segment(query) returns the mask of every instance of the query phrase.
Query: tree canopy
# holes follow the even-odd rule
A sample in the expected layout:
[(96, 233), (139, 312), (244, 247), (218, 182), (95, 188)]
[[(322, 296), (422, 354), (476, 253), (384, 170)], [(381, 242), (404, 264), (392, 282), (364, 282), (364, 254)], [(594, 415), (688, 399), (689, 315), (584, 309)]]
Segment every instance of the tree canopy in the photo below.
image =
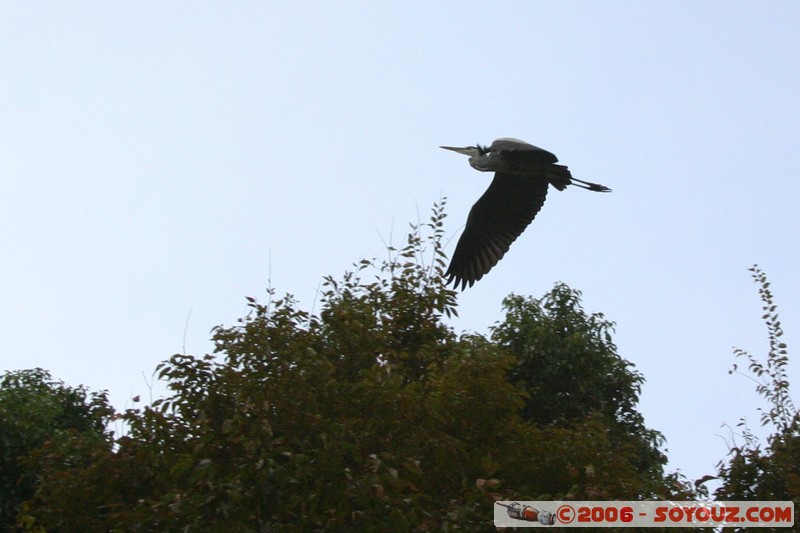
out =
[(9, 529), (15, 522), (20, 504), (34, 495), (36, 476), (22, 459), (49, 441), (56, 441), (63, 443), (75, 438), (89, 442), (106, 440), (105, 425), (113, 412), (104, 393), (90, 393), (83, 387), (73, 388), (53, 379), (47, 371), (38, 368), (5, 373), (0, 380), (0, 530)]
[[(213, 330), (214, 353), (205, 355), (176, 354), (160, 365), (156, 374), (168, 385), (169, 395), (143, 407), (114, 414), (105, 403), (80, 397), (90, 426), (39, 441), (20, 461), (36, 484), (16, 505), (19, 529), (29, 531), (227, 531), (376, 531), (493, 530), (491, 510), (495, 500), (692, 498), (698, 494), (675, 474), (664, 474), (663, 436), (646, 426), (636, 404), (644, 377), (616, 352), (611, 321), (582, 309), (580, 292), (560, 283), (541, 298), (510, 296), (504, 303), (505, 316), (488, 335), (456, 334), (446, 320), (457, 313), (457, 294), (443, 283), (445, 256), (442, 248), (444, 203), (435, 206), (429, 222), (412, 226), (403, 248), (390, 248), (388, 258), (362, 260), (341, 277), (326, 277), (317, 313), (305, 311), (291, 295), (279, 297), (270, 289), (264, 302), (248, 297), (249, 313), (235, 324)], [(123, 421), (127, 432), (117, 436), (101, 429), (112, 420)]]

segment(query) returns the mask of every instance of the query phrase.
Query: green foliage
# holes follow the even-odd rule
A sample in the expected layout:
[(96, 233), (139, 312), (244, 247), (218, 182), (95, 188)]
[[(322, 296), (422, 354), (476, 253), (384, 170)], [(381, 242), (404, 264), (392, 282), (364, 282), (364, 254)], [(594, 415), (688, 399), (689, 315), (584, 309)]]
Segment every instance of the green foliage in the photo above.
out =
[(541, 426), (566, 426), (592, 418), (600, 421), (610, 430), (610, 440), (622, 451), (633, 454), (632, 460), (652, 485), (653, 494), (663, 492), (663, 467), (667, 458), (657, 449), (665, 442), (661, 434), (645, 427), (642, 415), (635, 409), (644, 377), (632, 369), (633, 365), (619, 356), (610, 336), (614, 326), (601, 313), (587, 314), (581, 305), (581, 293), (559, 282), (550, 292), (540, 299), (511, 296), (504, 300), (505, 321), (493, 328), (493, 339), (516, 358), (509, 378), (528, 394), (522, 414), (527, 419)]
[(505, 321), (493, 328), (493, 338), (518, 359), (511, 373), (512, 379), (520, 383), (530, 396), (525, 408), (526, 418), (541, 424), (549, 424), (561, 419), (582, 419), (594, 412), (602, 413), (607, 419), (622, 422), (639, 422), (634, 409), (643, 379), (640, 374), (631, 370), (632, 364), (619, 357), (611, 338), (613, 324), (605, 320), (601, 313), (588, 315), (581, 306), (581, 293), (559, 282), (544, 298), (537, 299), (511, 295), (502, 302), (506, 313)]
[[(557, 366), (559, 354), (571, 365), (593, 365), (593, 357), (605, 358), (598, 368), (613, 369), (613, 386), (600, 379), (605, 405), (600, 410), (566, 404), (566, 410), (550, 410), (560, 423), (544, 423), (530, 415), (531, 385), (520, 378), (531, 361), (516, 361), (507, 331), (517, 326), (502, 324), (495, 331), (508, 343), (473, 335), (457, 337), (443, 319), (456, 313), (456, 293), (444, 285), (443, 221), (443, 204), (435, 206), (429, 223), (413, 226), (405, 245), (385, 259), (364, 260), (340, 279), (326, 278), (318, 316), (302, 311), (290, 295), (277, 299), (271, 291), (265, 305), (248, 297), (250, 312), (235, 325), (214, 330), (215, 355), (176, 355), (158, 367), (158, 376), (168, 384), (171, 395), (144, 408), (122, 413), (130, 433), (114, 442), (76, 439), (52, 445), (30, 457), (40, 481), (36, 496), (27, 503), (24, 528), (66, 531), (376, 531), (491, 530), (492, 501), (509, 498), (635, 499), (668, 492), (670, 479), (653, 480), (654, 469), (642, 467), (641, 452), (616, 435), (641, 427), (634, 407), (641, 378), (608, 352), (611, 337), (604, 335), (601, 348), (593, 345), (598, 324), (582, 325), (578, 299), (564, 300), (556, 313), (570, 318), (581, 335), (547, 338), (551, 366)], [(574, 294), (567, 287), (558, 286), (555, 294)], [(521, 334), (537, 327), (532, 318)]]
[[(770, 286), (765, 273), (755, 264), (750, 270), (755, 281), (759, 286), (759, 294), (763, 304), (761, 309), (765, 312), (761, 317), (767, 328), (769, 348), (765, 364), (749, 353), (739, 348), (733, 349), (736, 357), (745, 357), (748, 361), (748, 369), (756, 380), (756, 392), (769, 402), (770, 409), (766, 411), (761, 410), (761, 425), (772, 424), (778, 433), (784, 433), (798, 423), (798, 411), (789, 394), (789, 384), (787, 373), (789, 358), (786, 344), (782, 340), (783, 332)], [(738, 372), (738, 367), (734, 364), (731, 372)]]
[(72, 388), (53, 380), (47, 371), (38, 368), (5, 373), (0, 380), (0, 530), (8, 529), (15, 521), (20, 504), (34, 494), (34, 477), (21, 459), (50, 440), (68, 441), (71, 436), (78, 434), (88, 441), (104, 439), (105, 424), (112, 412), (104, 393), (88, 393), (84, 387)]
[[(789, 359), (787, 346), (781, 339), (783, 334), (777, 310), (767, 277), (758, 266), (754, 265), (750, 270), (755, 281), (758, 285), (764, 313), (762, 317), (767, 327), (769, 347), (765, 362), (738, 348), (734, 349), (735, 357), (745, 357), (748, 361), (748, 369), (756, 383), (756, 390), (769, 404), (769, 410), (761, 410), (761, 424), (772, 426), (773, 431), (763, 449), (760, 442), (747, 427), (743, 420), (737, 425), (743, 431), (744, 443), (730, 447), (728, 462), (718, 464), (722, 486), (715, 492), (718, 499), (737, 500), (794, 500), (796, 514), (800, 508), (800, 413), (791, 399), (787, 374)], [(735, 364), (731, 372), (740, 372)]]

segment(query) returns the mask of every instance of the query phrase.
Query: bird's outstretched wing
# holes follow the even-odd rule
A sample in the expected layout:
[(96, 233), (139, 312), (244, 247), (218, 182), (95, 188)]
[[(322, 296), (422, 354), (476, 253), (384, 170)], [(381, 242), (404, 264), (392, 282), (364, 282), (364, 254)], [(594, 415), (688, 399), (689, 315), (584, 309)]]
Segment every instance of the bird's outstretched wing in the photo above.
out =
[(464, 289), (467, 285), (471, 286), (491, 270), (509, 249), (512, 242), (521, 234), (534, 218), (545, 202), (549, 182), (543, 177), (522, 177), (505, 175), (497, 173), (488, 189), (470, 210), (465, 229), (458, 242), (449, 267), (445, 274), (448, 284), (454, 282), (454, 287)]

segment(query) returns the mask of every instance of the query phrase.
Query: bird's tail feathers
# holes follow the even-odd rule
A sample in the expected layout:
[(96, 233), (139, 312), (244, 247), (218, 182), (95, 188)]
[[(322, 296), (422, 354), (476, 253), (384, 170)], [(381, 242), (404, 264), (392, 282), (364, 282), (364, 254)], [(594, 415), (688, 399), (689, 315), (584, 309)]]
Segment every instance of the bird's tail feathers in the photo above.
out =
[(572, 177), (570, 172), (566, 166), (554, 164), (550, 166), (552, 171), (547, 174), (547, 178), (550, 184), (560, 191), (564, 190), (569, 185), (571, 185), (597, 192), (611, 192), (611, 189), (603, 185), (585, 181)]
[(550, 184), (554, 186), (557, 190), (562, 191), (572, 182), (572, 176), (567, 166), (555, 164), (551, 164), (547, 169), (551, 171), (547, 173), (547, 178)]

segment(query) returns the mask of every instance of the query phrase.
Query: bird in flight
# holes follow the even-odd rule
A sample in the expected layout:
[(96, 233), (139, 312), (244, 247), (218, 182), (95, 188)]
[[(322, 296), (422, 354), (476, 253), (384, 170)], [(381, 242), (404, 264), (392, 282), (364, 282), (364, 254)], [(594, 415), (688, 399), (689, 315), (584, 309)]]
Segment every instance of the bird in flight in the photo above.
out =
[(609, 187), (573, 178), (567, 166), (557, 164), (558, 158), (550, 152), (520, 140), (511, 138), (499, 138), (488, 147), (479, 145), (460, 148), (445, 146), (441, 148), (468, 155), (470, 165), (477, 170), (485, 172), (495, 172), (494, 178), (486, 191), (470, 210), (464, 230), (458, 242), (446, 275), (448, 284), (453, 283), (455, 288), (471, 286), (489, 272), (509, 250), (510, 246), (532, 221), (544, 204), (549, 184), (561, 191), (570, 185), (597, 192), (610, 192)]

